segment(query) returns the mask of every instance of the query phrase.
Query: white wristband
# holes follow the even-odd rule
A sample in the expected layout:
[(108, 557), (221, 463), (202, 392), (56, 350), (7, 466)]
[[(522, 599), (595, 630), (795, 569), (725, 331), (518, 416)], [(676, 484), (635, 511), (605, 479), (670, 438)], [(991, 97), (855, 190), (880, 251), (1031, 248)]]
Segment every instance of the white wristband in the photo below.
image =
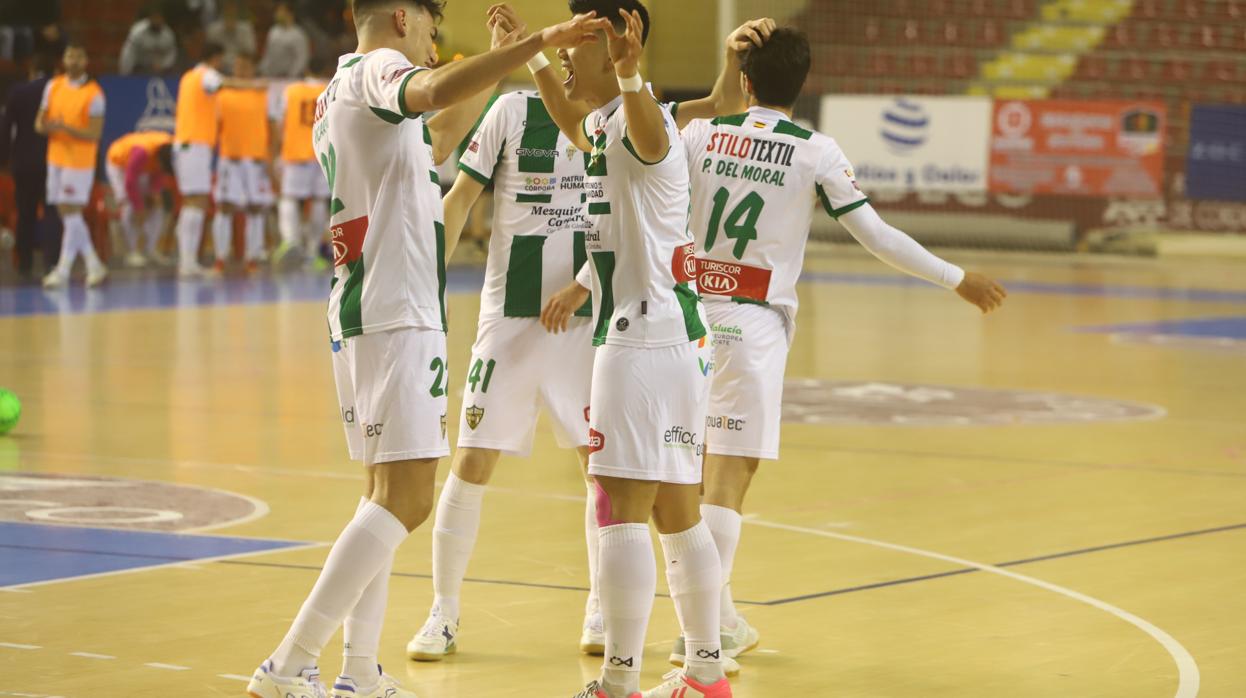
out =
[(538, 52), (534, 57), (527, 62), (527, 66), (530, 71), (534, 75), (550, 65), (550, 62), (546, 55), (542, 52)]
[(620, 90), (625, 93), (636, 93), (641, 91), (644, 86), (644, 82), (639, 73), (637, 73), (627, 79), (616, 75)]

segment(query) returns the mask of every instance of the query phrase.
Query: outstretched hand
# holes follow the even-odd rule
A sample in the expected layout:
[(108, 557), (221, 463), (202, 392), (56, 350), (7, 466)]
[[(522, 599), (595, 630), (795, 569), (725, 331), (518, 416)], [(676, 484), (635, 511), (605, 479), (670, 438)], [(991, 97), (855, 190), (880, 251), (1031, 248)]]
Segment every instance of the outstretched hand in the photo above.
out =
[(542, 48), (573, 48), (585, 43), (593, 42), (597, 40), (596, 32), (607, 30), (610, 26), (609, 20), (597, 18), (595, 12), (580, 14), (565, 22), (547, 27), (541, 31)]
[(729, 51), (738, 52), (754, 47), (762, 47), (777, 27), (777, 23), (772, 18), (761, 18), (745, 22), (726, 38), (726, 46)]
[(511, 6), (506, 3), (500, 3), (491, 6), (487, 13), (487, 26), (491, 34), (491, 48), (495, 49), (515, 43), (527, 35), (526, 25)]
[(985, 314), (999, 307), (1007, 296), (1007, 292), (1002, 285), (980, 273), (967, 271), (961, 283), (956, 289), (957, 294), (966, 301), (978, 307)]
[(622, 34), (617, 33), (613, 25), (608, 25), (607, 31), (608, 45), (610, 58), (614, 66), (616, 75), (623, 78), (629, 78), (637, 74), (640, 58), (643, 52), (643, 43), (642, 39), (644, 30), (643, 21), (638, 11), (629, 12), (619, 9), (619, 15), (625, 20), (625, 28)]

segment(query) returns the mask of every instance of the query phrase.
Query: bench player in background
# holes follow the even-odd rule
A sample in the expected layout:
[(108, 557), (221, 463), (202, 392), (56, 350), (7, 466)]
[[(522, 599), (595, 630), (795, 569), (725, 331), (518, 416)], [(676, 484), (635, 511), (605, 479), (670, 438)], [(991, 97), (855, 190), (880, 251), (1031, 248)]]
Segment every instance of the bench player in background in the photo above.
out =
[(175, 229), (178, 246), (178, 274), (183, 277), (198, 277), (205, 272), (198, 260), (207, 203), (212, 184), (212, 160), (218, 137), (217, 99), (219, 90), (225, 87), (244, 89), (263, 89), (265, 83), (254, 80), (241, 80), (224, 76), (219, 72), (225, 50), (218, 44), (210, 42), (205, 45), (202, 61), (182, 76), (179, 83), (175, 119), (174, 146), (174, 167), (178, 188), (183, 198)]
[[(218, 94), (217, 111), (219, 123), (219, 149), (216, 172), (215, 202), (218, 208), (213, 221), (214, 248), (216, 259), (211, 272), (214, 276), (223, 275), (231, 246), (234, 214), (241, 211), (245, 218), (244, 255), (246, 272), (253, 273), (265, 256), (265, 213), (273, 204), (272, 172), (267, 95), (259, 89), (226, 87)], [(251, 54), (239, 53), (234, 58), (235, 77), (246, 82), (255, 75), (255, 59)]]
[[(164, 131), (141, 131), (124, 135), (113, 142), (106, 153), (106, 171), (128, 250), (125, 257), (126, 265), (135, 268), (145, 267), (149, 259), (163, 264), (168, 260), (158, 250), (159, 237), (164, 225), (164, 209), (161, 195), (167, 181), (172, 175), (172, 134)], [(145, 233), (148, 255), (144, 257), (139, 242), (139, 229)]]
[(48, 136), (47, 205), (56, 205), (64, 225), (61, 252), (57, 266), (44, 277), (43, 286), (51, 288), (68, 283), (75, 260), (80, 253), (86, 260), (88, 286), (94, 286), (106, 280), (108, 270), (96, 253), (83, 213), (92, 193), (99, 141), (103, 126), (106, 106), (104, 94), (98, 83), (87, 74), (88, 56), (82, 44), (69, 43), (63, 53), (64, 74), (53, 78), (47, 83), (35, 121), (35, 131)]
[[(273, 265), (279, 264), (291, 250), (299, 250), (307, 263), (320, 259), (318, 248), (327, 231), (329, 196), (328, 183), (312, 148), (312, 131), (316, 101), (328, 83), (329, 64), (315, 55), (310, 60), (308, 72), (304, 79), (285, 86), (271, 113), (273, 142), (280, 193), (277, 207), (280, 242), (272, 257)], [(303, 214), (304, 206), (308, 211), (305, 221)]]
[[(519, 91), (500, 96), (489, 109), (460, 159), (460, 173), (445, 200), (448, 246), (452, 251), (473, 205), (489, 182), (494, 186), (493, 223), (476, 341), (470, 359), (454, 467), (440, 496), (434, 528), (433, 570), (435, 599), (427, 621), (408, 644), (408, 656), (419, 661), (437, 661), (457, 651), (460, 591), (479, 528), (484, 491), (501, 453), (529, 454), (539, 405), (553, 418), (559, 445), (576, 450), (586, 471), (588, 452), (587, 418), (593, 355), (591, 306), (587, 299), (568, 311), (560, 334), (547, 333), (540, 324), (540, 311), (555, 293), (569, 284), (587, 259), (584, 236), (587, 226), (582, 203), (586, 156), (557, 128), (537, 92)], [(753, 23), (748, 23), (728, 37), (728, 61), (710, 96), (680, 104), (676, 111), (690, 116), (733, 113), (745, 106), (735, 54)], [(597, 553), (596, 490), (589, 477), (585, 521), (590, 587), (579, 645), (585, 654), (600, 655), (604, 650), (604, 634), (596, 585)], [(534, 67), (547, 64), (543, 57), (534, 60)]]
[[(850, 163), (834, 139), (792, 123), (792, 111), (810, 68), (810, 47), (804, 36), (796, 30), (780, 27), (762, 47), (750, 46), (741, 54), (743, 80), (750, 104), (747, 113), (690, 123), (682, 133), (690, 174), (692, 201), (690, 228), (696, 237), (698, 284), (714, 334), (714, 371), (707, 422), (703, 517), (712, 531), (724, 571), (721, 601), (721, 641), (724, 654), (733, 657), (757, 645), (760, 636), (735, 610), (730, 592), (730, 576), (740, 535), (743, 499), (760, 461), (778, 459), (784, 369), (795, 326), (798, 281), (812, 216), (820, 206), (873, 255), (899, 270), (958, 293), (964, 299), (987, 313), (997, 307), (1007, 295), (1001, 286), (981, 274), (965, 271), (931, 254), (904, 233), (884, 223), (855, 182)], [(679, 666), (685, 662), (685, 642), (680, 638), (670, 659)]]
[(353, 0), (358, 50), (340, 57), (337, 71), (317, 103), (313, 134), (315, 151), (329, 181), (335, 268), (327, 310), (335, 376), (350, 455), (365, 464), (365, 497), (330, 551), (318, 580), (277, 649), (255, 672), (246, 691), (256, 698), (318, 698), (324, 694), (317, 667), (319, 653), (343, 623), (346, 656), (332, 692), (337, 698), (412, 698), (392, 677), (381, 672), (376, 659), (388, 594), (388, 583), (395, 550), (431, 511), (437, 462), (449, 452), (446, 436), (447, 393), (444, 223), (440, 188), (432, 174), (435, 164), (449, 156), (467, 134), (498, 82), (546, 47), (566, 47), (591, 39), (605, 21), (581, 18), (550, 27), (521, 40), (523, 29), (507, 6), (493, 6), (489, 19), (494, 49), (431, 71), (437, 61), (435, 43), (442, 0)]

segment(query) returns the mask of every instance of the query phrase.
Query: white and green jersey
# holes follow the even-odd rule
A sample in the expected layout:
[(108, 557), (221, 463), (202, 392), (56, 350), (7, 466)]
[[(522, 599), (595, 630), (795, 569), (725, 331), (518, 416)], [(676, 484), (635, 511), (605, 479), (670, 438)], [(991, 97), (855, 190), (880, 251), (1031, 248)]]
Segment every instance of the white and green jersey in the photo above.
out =
[(314, 150), (331, 189), (330, 231), (335, 267), (328, 307), (328, 322), (333, 340), (405, 327), (445, 331), (444, 289), (445, 281), (443, 208), (432, 155), (431, 137), (421, 114), (407, 112), (402, 97), (407, 82), (421, 70), (394, 49), (378, 49), (365, 54), (346, 54), (339, 59), (338, 70), (317, 102), (313, 130)]
[(649, 163), (640, 160), (627, 135), (626, 115), (621, 96), (586, 117), (581, 127), (593, 147), (587, 164), (586, 213), (594, 226), (585, 239), (592, 267), (595, 328), (594, 343), (649, 348), (673, 346), (706, 336), (703, 311), (694, 284), (693, 239), (687, 228), (689, 200), (687, 164), (673, 116), (662, 109), (671, 148), (660, 161)]
[(799, 127), (780, 112), (754, 106), (747, 113), (707, 120), (693, 120), (682, 132), (689, 167), (692, 197), (690, 225), (697, 242), (697, 286), (707, 301), (734, 301), (775, 305), (794, 315), (797, 305), (796, 283), (800, 274), (812, 216), (820, 204), (833, 219), (865, 204), (869, 200), (856, 184), (850, 163), (833, 138)]
[[(483, 184), (494, 183), (494, 214), (480, 310), (480, 320), (502, 317), (538, 317), (549, 297), (573, 281), (577, 270), (586, 262), (585, 233), (589, 226), (583, 210), (586, 157), (557, 128), (536, 91), (518, 91), (499, 96), (484, 116), (460, 159), (459, 169)], [(576, 315), (591, 316), (591, 306), (588, 302)]]

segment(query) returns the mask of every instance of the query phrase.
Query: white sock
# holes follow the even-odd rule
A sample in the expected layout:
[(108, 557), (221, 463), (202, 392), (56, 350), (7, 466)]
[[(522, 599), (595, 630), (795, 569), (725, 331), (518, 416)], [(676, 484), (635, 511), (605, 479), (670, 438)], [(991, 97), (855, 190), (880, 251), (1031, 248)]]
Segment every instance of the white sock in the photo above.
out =
[(71, 273), (80, 249), (80, 241), (78, 237), (78, 229), (70, 224), (71, 216), (62, 216), (62, 234), (61, 249), (56, 268), (61, 275), (68, 278)]
[(487, 487), (464, 481), (451, 472), (448, 477), (438, 500), (433, 536), (434, 611), (457, 622), (460, 614), (459, 600), (462, 584), (478, 533), (483, 495)]
[(590, 589), (585, 611), (586, 615), (591, 615), (600, 611), (600, 600), (598, 590), (597, 578), (599, 555), (599, 534), (596, 515), (596, 484), (587, 482), (587, 489), (585, 516), (585, 533), (587, 549)]
[(132, 253), (139, 252), (138, 239), (138, 230), (134, 222), (134, 213), (129, 203), (122, 203), (120, 207), (119, 216), (119, 220), (128, 251)]
[(62, 243), (62, 251), (63, 269), (67, 276), (78, 254), (82, 254), (85, 258), (89, 270), (93, 270), (102, 266), (102, 262), (96, 254), (91, 240), (89, 231), (81, 212), (63, 216), (64, 236)]
[(689, 676), (703, 684), (712, 684), (723, 678), (719, 626), (719, 598), (722, 578), (719, 555), (709, 529), (703, 520), (684, 532), (659, 536), (666, 561), (667, 579), (686, 643), (686, 668)]
[(265, 244), (265, 228), (264, 221), (266, 215), (262, 212), (249, 212), (246, 217), (245, 239), (246, 247), (246, 260), (251, 261), (257, 261), (262, 258)]
[(703, 520), (710, 530), (719, 554), (722, 571), (722, 590), (720, 596), (720, 622), (724, 628), (735, 628), (738, 622), (730, 585), (735, 553), (739, 543), (742, 525), (742, 518), (741, 514), (729, 508), (715, 505), (703, 504), (701, 510)]
[(158, 248), (164, 220), (164, 211), (163, 207), (152, 207), (148, 212), (147, 218), (145, 222), (144, 231), (146, 238), (146, 243), (149, 256), (157, 254), (159, 250)]
[(203, 225), (205, 215), (204, 210), (196, 206), (189, 206), (183, 205), (178, 217), (176, 228), (176, 232), (178, 244), (178, 260), (180, 269), (191, 269), (198, 266), (198, 257)]
[[(392, 569), (392, 554), (366, 588), (353, 608), (344, 620), (344, 646), (342, 675), (354, 679), (357, 686), (366, 687), (374, 685), (380, 677), (377, 658), (382, 628), (388, 597), (389, 580)], [(361, 497), (356, 516), (370, 500)]]
[(278, 228), (283, 243), (293, 246), (299, 242), (299, 224), (300, 220), (298, 202), (294, 199), (284, 196), (279, 199), (278, 206)]
[(605, 661), (603, 665), (603, 682), (608, 693), (614, 696), (628, 696), (638, 691), (645, 636), (656, 589), (656, 569), (649, 529), (646, 524), (618, 524), (600, 528), (599, 589), (605, 632)]
[(304, 240), (309, 255), (314, 255), (318, 253), (318, 248), (328, 229), (328, 201), (314, 199), (310, 202), (306, 233)]
[(233, 228), (233, 214), (218, 210), (214, 216), (212, 223), (213, 242), (215, 259), (220, 262), (227, 261), (231, 247)]
[(362, 505), (332, 547), (321, 574), (287, 634), (272, 657), (275, 675), (287, 677), (296, 675), (303, 669), (315, 665), (320, 652), (352, 608), (356, 606), (364, 591), (387, 563), (391, 563), (396, 549), (409, 533), (394, 515), (382, 507), (370, 501)]

